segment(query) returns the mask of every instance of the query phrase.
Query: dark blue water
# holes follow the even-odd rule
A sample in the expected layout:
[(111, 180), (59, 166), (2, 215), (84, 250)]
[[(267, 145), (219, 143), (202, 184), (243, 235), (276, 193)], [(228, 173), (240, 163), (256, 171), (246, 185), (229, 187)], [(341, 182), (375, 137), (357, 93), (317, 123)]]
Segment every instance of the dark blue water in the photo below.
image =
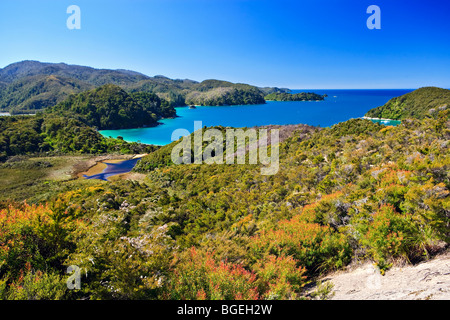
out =
[(87, 179), (98, 179), (102, 180), (107, 181), (109, 177), (116, 175), (125, 173), (129, 172), (133, 169), (137, 162), (141, 158), (135, 158), (137, 159), (126, 160), (119, 163), (109, 163), (105, 161), (104, 163), (106, 163), (107, 167), (102, 173), (90, 176), (84, 175), (83, 177)]
[(300, 102), (285, 102), (269, 101), (263, 105), (247, 105), (216, 107), (198, 107), (192, 110), (186, 107), (176, 108), (178, 118), (161, 120), (162, 125), (156, 127), (120, 130), (108, 130), (100, 131), (101, 135), (115, 137), (121, 136), (128, 142), (140, 142), (148, 144), (165, 145), (171, 142), (172, 132), (177, 129), (186, 129), (193, 133), (194, 121), (202, 121), (203, 126), (215, 126), (248, 127), (266, 125), (305, 124), (316, 126), (327, 127), (350, 119), (363, 117), (368, 110), (384, 104), (390, 99), (413, 91), (413, 89), (367, 90), (319, 90), (309, 89), (307, 90), (293, 90), (293, 93), (302, 92), (314, 92), (318, 94), (328, 94), (324, 101)]

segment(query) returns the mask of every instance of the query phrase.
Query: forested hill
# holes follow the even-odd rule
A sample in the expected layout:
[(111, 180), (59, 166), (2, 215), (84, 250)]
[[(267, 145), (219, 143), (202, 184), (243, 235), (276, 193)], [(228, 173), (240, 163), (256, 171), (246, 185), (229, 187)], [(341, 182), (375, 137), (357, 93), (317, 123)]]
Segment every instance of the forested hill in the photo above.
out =
[(23, 61), (9, 65), (3, 69), (0, 69), (0, 81), (11, 83), (17, 80), (32, 76), (43, 75), (51, 75), (68, 77), (74, 79), (93, 85), (98, 86), (110, 83), (121, 85), (151, 78), (135, 71), (119, 70), (97, 69), (85, 66), (71, 65), (63, 63), (46, 63), (35, 61)]
[(285, 92), (289, 89), (271, 88), (263, 88), (242, 84), (234, 84), (229, 82), (216, 80), (207, 80), (200, 83), (196, 81), (185, 79), (172, 79), (159, 75), (152, 77), (136, 72), (127, 70), (119, 70), (97, 69), (89, 67), (56, 63), (43, 63), (36, 61), (22, 61), (10, 65), (0, 70), (0, 110), (15, 113), (34, 113), (39, 110), (52, 106), (66, 99), (72, 94), (78, 93), (107, 84), (113, 84), (119, 86), (129, 93), (142, 92), (157, 94), (159, 98), (166, 100), (172, 106), (184, 106), (188, 96), (191, 104), (202, 104), (207, 103), (211, 105), (260, 103), (264, 103), (264, 95), (274, 92)]
[(319, 101), (324, 100), (324, 98), (328, 96), (326, 95), (320, 95), (315, 93), (307, 92), (303, 92), (294, 94), (282, 92), (273, 92), (275, 93), (268, 94), (265, 98), (266, 100), (283, 101)]
[(398, 97), (396, 97), (388, 101), (385, 105), (372, 109), (367, 112), (366, 117), (383, 118), (388, 119), (399, 120), (407, 118), (413, 118), (422, 119), (428, 116), (432, 116), (442, 110), (450, 106), (450, 90), (434, 87), (424, 87)]
[(46, 113), (50, 113), (68, 117), (77, 118), (89, 126), (101, 129), (117, 129), (132, 128), (157, 125), (157, 121), (158, 117), (144, 106), (140, 104), (135, 100), (126, 92), (118, 86), (112, 85), (105, 85), (95, 89), (75, 95), (72, 95), (66, 100), (53, 107), (47, 109)]
[(142, 126), (156, 126), (158, 118), (174, 116), (175, 110), (153, 93), (135, 93), (129, 94), (118, 86), (112, 85), (105, 85), (98, 88), (75, 95), (35, 116), (22, 116), (0, 117), (0, 162), (14, 156), (45, 154), (91, 154), (114, 153), (142, 153), (152, 151), (156, 148), (136, 143), (128, 143), (120, 139), (105, 138), (95, 129), (132, 128)]
[(93, 88), (93, 86), (87, 83), (71, 78), (65, 76), (55, 75), (33, 75), (11, 83), (12, 84), (4, 84), (3, 90), (0, 85), (0, 107), (4, 110), (13, 113), (33, 113), (48, 106), (52, 106), (68, 97), (71, 94), (82, 92)]
[(245, 84), (235, 84), (225, 81), (211, 80), (207, 80), (194, 86), (192, 91), (186, 96), (186, 103), (192, 105), (213, 106), (232, 105), (255, 104), (265, 104), (264, 94), (259, 88)]
[(74, 118), (63, 117), (56, 115), (43, 115), (32, 116), (24, 116), (0, 117), (0, 163), (16, 156), (48, 155), (89, 154), (102, 154), (106, 153), (111, 154), (118, 153), (123, 154), (144, 153), (153, 151), (156, 147), (135, 143), (128, 143), (120, 139), (105, 138), (93, 128)]
[(133, 71), (100, 69), (82, 66), (64, 64), (44, 63), (36, 61), (22, 61), (8, 66), (0, 70), (0, 110), (16, 113), (34, 113), (38, 110), (52, 106), (68, 98), (70, 94), (78, 93), (107, 84), (112, 84), (120, 86), (129, 92), (137, 92), (141, 91), (157, 93), (167, 100), (176, 104), (185, 102), (179, 94), (188, 87), (197, 82), (190, 80), (174, 80), (161, 76), (150, 77)]

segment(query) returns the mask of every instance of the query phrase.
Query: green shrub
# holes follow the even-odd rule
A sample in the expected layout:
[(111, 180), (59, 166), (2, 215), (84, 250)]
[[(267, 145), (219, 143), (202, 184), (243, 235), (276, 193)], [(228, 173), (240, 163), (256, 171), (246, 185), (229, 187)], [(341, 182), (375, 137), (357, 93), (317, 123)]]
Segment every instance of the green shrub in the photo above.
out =
[(392, 205), (383, 205), (373, 216), (373, 221), (368, 224), (361, 240), (362, 244), (367, 248), (369, 254), (376, 262), (382, 271), (390, 266), (389, 262), (389, 258), (393, 258), (402, 257), (408, 259), (409, 254), (415, 251), (417, 244), (418, 233), (410, 215), (397, 213)]
[(273, 255), (269, 255), (262, 261), (256, 264), (253, 268), (258, 276), (259, 290), (262, 294), (262, 298), (270, 300), (278, 299), (276, 300), (296, 299), (300, 297), (302, 288), (304, 287), (306, 283), (305, 269), (297, 266), (298, 262), (291, 257), (287, 257), (283, 256), (277, 257)]
[[(50, 274), (39, 271), (35, 272), (29, 271), (23, 276), (21, 275), (18, 280), (11, 284), (4, 295), (6, 299), (11, 300), (58, 300), (63, 299), (67, 291), (66, 281), (59, 275), (50, 273)], [(0, 285), (0, 296), (1, 294), (1, 283)]]
[(257, 283), (255, 274), (245, 269), (240, 265), (228, 263), (223, 261), (216, 262), (211, 254), (191, 248), (181, 256), (174, 270), (169, 288), (168, 297), (172, 299), (194, 300), (198, 299), (215, 300), (231, 300), (235, 299), (242, 300), (251, 300), (258, 299)]

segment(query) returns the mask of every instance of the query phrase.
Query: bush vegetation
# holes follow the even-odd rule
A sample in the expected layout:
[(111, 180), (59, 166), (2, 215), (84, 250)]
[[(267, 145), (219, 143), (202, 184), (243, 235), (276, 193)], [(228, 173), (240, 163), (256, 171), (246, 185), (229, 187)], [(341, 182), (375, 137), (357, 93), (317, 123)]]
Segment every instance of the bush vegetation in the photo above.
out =
[[(109, 182), (63, 182), (43, 199), (30, 198), (28, 204), (9, 201), (0, 203), (0, 296), (11, 299), (300, 299), (305, 297), (305, 286), (328, 272), (342, 268), (354, 260), (372, 259), (382, 271), (399, 259), (413, 263), (427, 259), (450, 241), (450, 155), (448, 142), (450, 138), (449, 110), (442, 110), (436, 117), (423, 119), (407, 119), (395, 127), (379, 125), (363, 119), (353, 119), (328, 128), (296, 131), (280, 144), (280, 171), (274, 176), (261, 176), (259, 165), (167, 165), (167, 150), (163, 148), (148, 156), (147, 164), (135, 169), (146, 174), (145, 181), (120, 180)], [(67, 279), (66, 267), (75, 264), (82, 269), (81, 290), (69, 290), (63, 285)], [(8, 119), (2, 121), (33, 121), (23, 126), (29, 130), (45, 123), (45, 119), (33, 118), (29, 120)]]

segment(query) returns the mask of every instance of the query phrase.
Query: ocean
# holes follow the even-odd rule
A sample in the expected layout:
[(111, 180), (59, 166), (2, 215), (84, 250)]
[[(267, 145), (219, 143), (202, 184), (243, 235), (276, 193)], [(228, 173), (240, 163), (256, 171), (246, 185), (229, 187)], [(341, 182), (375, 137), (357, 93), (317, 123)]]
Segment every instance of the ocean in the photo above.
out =
[[(194, 129), (194, 121), (202, 121), (202, 126), (216, 126), (247, 127), (267, 125), (306, 124), (315, 126), (326, 127), (354, 118), (362, 118), (368, 110), (383, 105), (390, 99), (410, 92), (415, 89), (379, 89), (361, 90), (311, 89), (303, 90), (292, 90), (292, 93), (305, 92), (314, 92), (318, 94), (328, 94), (324, 101), (299, 101), (287, 102), (269, 101), (265, 104), (261, 105), (213, 106), (203, 106), (192, 109), (185, 107), (176, 108), (178, 117), (173, 119), (166, 119), (160, 120), (161, 125), (157, 127), (99, 131), (103, 136), (116, 138), (120, 135), (125, 141), (159, 145), (165, 145), (171, 143), (172, 132), (177, 129), (186, 129), (192, 133)], [(398, 124), (398, 122), (381, 122), (385, 124)]]

